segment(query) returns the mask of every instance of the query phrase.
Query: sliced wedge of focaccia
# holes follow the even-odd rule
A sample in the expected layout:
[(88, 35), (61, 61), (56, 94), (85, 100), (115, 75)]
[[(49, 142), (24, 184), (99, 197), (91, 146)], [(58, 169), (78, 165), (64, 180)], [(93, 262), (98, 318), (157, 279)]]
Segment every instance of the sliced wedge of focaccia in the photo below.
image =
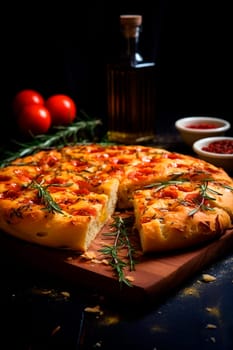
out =
[(205, 178), (199, 174), (194, 182), (190, 177), (176, 177), (175, 179), (157, 182), (150, 185), (145, 190), (139, 190), (134, 192), (133, 200), (135, 216), (135, 227), (138, 231), (140, 236), (142, 248), (143, 252), (156, 252), (191, 247), (222, 235), (232, 224), (233, 192), (232, 181), (229, 179), (222, 182), (217, 181), (209, 177)]

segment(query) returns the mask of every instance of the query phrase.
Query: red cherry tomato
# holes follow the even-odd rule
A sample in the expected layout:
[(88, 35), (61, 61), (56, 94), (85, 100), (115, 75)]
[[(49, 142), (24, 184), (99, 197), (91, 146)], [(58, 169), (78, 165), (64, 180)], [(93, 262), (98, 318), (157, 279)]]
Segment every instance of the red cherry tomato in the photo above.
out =
[(26, 105), (19, 113), (18, 118), (17, 120), (20, 131), (25, 135), (29, 136), (30, 135), (35, 135), (42, 134), (46, 133), (49, 129), (51, 125), (51, 117), (50, 113), (46, 107), (42, 105), (36, 104), (29, 104), (31, 105)]
[(43, 97), (40, 93), (35, 90), (29, 89), (24, 89), (26, 90), (22, 90), (16, 94), (13, 100), (13, 111), (16, 116), (19, 114), (23, 107), (24, 107), (31, 104), (44, 105), (45, 102)]
[(58, 95), (53, 95), (48, 98), (45, 102), (45, 105), (50, 112), (52, 120), (52, 124), (56, 126), (59, 125), (67, 125), (73, 122), (76, 116), (77, 109), (74, 100), (72, 99), (68, 96), (60, 94), (56, 94)]

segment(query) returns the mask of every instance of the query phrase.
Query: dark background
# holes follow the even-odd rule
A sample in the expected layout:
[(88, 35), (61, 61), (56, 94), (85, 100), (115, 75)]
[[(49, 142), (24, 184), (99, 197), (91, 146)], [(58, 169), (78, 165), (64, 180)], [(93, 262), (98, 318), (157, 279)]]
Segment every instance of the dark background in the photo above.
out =
[(79, 109), (84, 109), (90, 116), (100, 118), (106, 121), (106, 112), (105, 71), (106, 63), (119, 51), (119, 14), (124, 13), (141, 13), (143, 17), (143, 29), (141, 36), (140, 48), (144, 58), (156, 60), (158, 72), (158, 88), (157, 113), (155, 124), (158, 131), (163, 132), (173, 131), (173, 123), (176, 118), (191, 115), (205, 115), (220, 116), (231, 121), (232, 115), (231, 97), (232, 93), (232, 35), (232, 25), (230, 3), (224, 0), (216, 3), (208, 0), (172, 1), (173, 0), (139, 1), (88, 1), (76, 2), (66, 1), (62, 4), (38, 3), (8, 3), (2, 11), (1, 38), (1, 117), (2, 121), (1, 132), (1, 140), (11, 137), (12, 124), (11, 105), (14, 94), (25, 87), (39, 90), (45, 98), (52, 94), (61, 93), (70, 95), (76, 102)]

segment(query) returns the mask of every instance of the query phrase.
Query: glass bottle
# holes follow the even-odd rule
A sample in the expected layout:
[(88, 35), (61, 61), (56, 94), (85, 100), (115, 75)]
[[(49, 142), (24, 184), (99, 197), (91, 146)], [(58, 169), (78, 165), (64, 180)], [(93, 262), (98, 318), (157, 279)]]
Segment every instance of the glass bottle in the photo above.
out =
[(113, 142), (129, 144), (150, 142), (155, 137), (154, 132), (154, 127), (156, 111), (156, 77), (155, 62), (145, 62), (138, 50), (142, 19), (142, 15), (120, 15), (120, 24), (123, 40), (123, 46), (119, 61), (107, 65), (107, 107), (108, 129), (108, 139)]

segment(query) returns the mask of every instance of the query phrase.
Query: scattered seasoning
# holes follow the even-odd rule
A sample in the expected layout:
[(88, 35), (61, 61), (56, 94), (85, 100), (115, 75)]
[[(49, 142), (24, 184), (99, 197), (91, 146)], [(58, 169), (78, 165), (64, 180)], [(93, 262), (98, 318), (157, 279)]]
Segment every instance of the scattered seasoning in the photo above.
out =
[(186, 296), (188, 295), (197, 297), (201, 296), (199, 294), (199, 292), (196, 288), (192, 287), (188, 287), (190, 288), (185, 288), (184, 291), (184, 295)]
[(125, 277), (128, 281), (132, 282), (136, 279), (132, 276), (126, 275)]
[(208, 324), (207, 323), (206, 328), (211, 329), (215, 329), (218, 327), (214, 324)]
[(94, 346), (96, 348), (100, 348), (102, 345), (102, 341), (97, 342)]
[(212, 315), (218, 318), (220, 318), (221, 314), (219, 308), (217, 307), (206, 307), (206, 311), (210, 313)]
[(59, 324), (58, 326), (53, 329), (51, 333), (51, 336), (53, 336), (58, 332), (60, 331), (61, 327)]
[(219, 126), (219, 125), (215, 123), (211, 123), (203, 122), (204, 123), (192, 124), (186, 125), (187, 128), (196, 129), (211, 129), (218, 128)]
[(211, 282), (216, 280), (216, 277), (213, 276), (208, 274), (203, 274), (202, 277), (202, 281), (207, 282)]
[[(165, 333), (169, 331), (165, 328), (159, 325), (156, 325), (154, 326), (150, 329), (154, 332), (156, 332)], [(152, 349), (154, 350), (157, 348)]]
[(70, 293), (66, 291), (62, 291), (61, 294), (63, 296), (66, 298), (69, 298), (70, 297)]
[(91, 260), (96, 258), (96, 253), (93, 251), (88, 251), (84, 252), (81, 256), (81, 258), (85, 259), (86, 260)]
[(106, 326), (119, 324), (120, 320), (120, 316), (118, 315), (108, 315), (102, 320), (102, 324)]
[(210, 337), (210, 340), (214, 343), (216, 343), (216, 338), (214, 337)]
[(222, 140), (211, 142), (208, 146), (204, 146), (203, 145), (202, 150), (213, 153), (228, 154), (233, 154), (233, 140), (224, 139)]
[(99, 305), (97, 305), (93, 307), (85, 307), (84, 311), (88, 313), (92, 313), (96, 314), (103, 315), (103, 311), (101, 309)]

